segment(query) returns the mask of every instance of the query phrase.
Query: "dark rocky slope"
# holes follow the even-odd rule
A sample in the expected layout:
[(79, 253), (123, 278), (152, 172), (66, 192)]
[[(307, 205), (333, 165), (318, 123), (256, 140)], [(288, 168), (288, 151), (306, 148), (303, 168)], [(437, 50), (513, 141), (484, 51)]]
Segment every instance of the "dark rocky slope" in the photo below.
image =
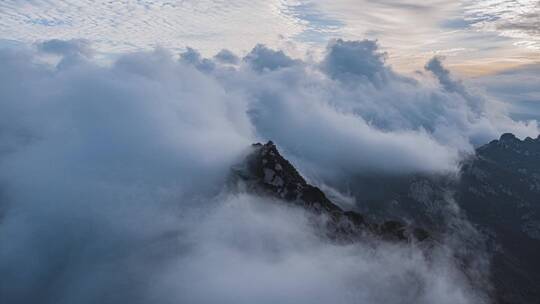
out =
[(499, 139), (477, 149), (475, 157), (464, 164), (461, 171), (461, 177), (456, 196), (456, 200), (472, 222), (480, 228), (488, 238), (489, 249), (493, 256), (492, 264), (493, 280), (501, 303), (540, 303), (540, 135), (537, 139), (527, 138), (523, 141), (510, 134), (504, 134)]
[[(511, 134), (503, 134), (500, 138), (476, 149), (476, 154), (463, 162), (458, 176), (429, 176), (423, 175), (401, 176), (358, 176), (351, 181), (348, 189), (357, 200), (359, 210), (371, 215), (383, 217), (394, 216), (427, 228), (433, 233), (444, 233), (456, 236), (465, 244), (461, 259), (467, 260), (475, 250), (487, 252), (491, 258), (490, 274), (496, 303), (540, 303), (540, 138), (520, 140)], [(472, 226), (463, 228), (468, 224)]]
[[(476, 154), (463, 162), (458, 175), (447, 176), (419, 175), (395, 176), (369, 174), (357, 176), (345, 182), (332, 185), (354, 196), (357, 202), (356, 210), (345, 211), (333, 202), (318, 188), (308, 183), (287, 160), (282, 157), (273, 142), (253, 145), (252, 152), (241, 166), (234, 169), (236, 185), (241, 184), (245, 191), (262, 194), (304, 207), (315, 215), (326, 215), (328, 219), (325, 229), (327, 236), (334, 240), (349, 242), (368, 236), (394, 240), (409, 241), (429, 239), (440, 240), (446, 237), (453, 243), (456, 259), (462, 266), (464, 273), (479, 287), (490, 285), (483, 281), (486, 272), (492, 285), (494, 302), (503, 304), (540, 303), (540, 138), (520, 140), (511, 134), (503, 134), (500, 139), (478, 148)], [(489, 271), (482, 271), (482, 264), (489, 265)]]

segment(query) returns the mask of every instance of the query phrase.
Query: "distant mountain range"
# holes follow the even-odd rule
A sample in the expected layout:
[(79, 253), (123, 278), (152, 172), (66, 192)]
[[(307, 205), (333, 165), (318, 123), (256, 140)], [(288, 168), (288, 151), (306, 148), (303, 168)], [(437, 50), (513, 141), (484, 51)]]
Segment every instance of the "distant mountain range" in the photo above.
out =
[(540, 137), (521, 140), (508, 133), (476, 150), (476, 154), (464, 160), (457, 175), (387, 175), (361, 174), (341, 183), (332, 186), (354, 197), (356, 205), (348, 210), (317, 187), (308, 183), (280, 153), (274, 143), (254, 144), (251, 153), (244, 162), (233, 169), (233, 184), (238, 190), (258, 193), (279, 199), (303, 207), (315, 216), (324, 216), (328, 219), (325, 223), (323, 236), (335, 242), (353, 242), (368, 238), (379, 238), (385, 241), (413, 242), (425, 244), (426, 250), (442, 242), (454, 248), (456, 259), (473, 285), (486, 289), (496, 303), (539, 303), (540, 295)]
[(476, 157), (464, 163), (456, 199), (471, 221), (487, 236), (489, 252), (493, 254), (492, 267), (492, 276), (495, 288), (503, 303), (539, 303), (540, 299), (540, 136), (535, 139), (527, 138), (523, 142), (511, 134), (503, 134), (501, 138), (477, 149)]

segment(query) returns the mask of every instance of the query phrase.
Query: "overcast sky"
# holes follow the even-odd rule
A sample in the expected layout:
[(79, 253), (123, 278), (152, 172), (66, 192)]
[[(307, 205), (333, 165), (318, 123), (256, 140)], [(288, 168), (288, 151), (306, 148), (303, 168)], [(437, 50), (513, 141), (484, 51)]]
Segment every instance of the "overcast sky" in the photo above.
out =
[(423, 1), (401, 0), (303, 0), (126, 0), (122, 1), (88, 0), (4, 0), (0, 2), (0, 37), (4, 45), (16, 41), (33, 42), (37, 40), (82, 38), (90, 40), (97, 49), (107, 54), (131, 50), (148, 49), (157, 46), (181, 50), (188, 46), (198, 49), (205, 55), (212, 55), (225, 46), (238, 53), (247, 53), (257, 42), (288, 51), (292, 56), (303, 57), (308, 49), (312, 54), (323, 49), (329, 39), (337, 37), (349, 39), (378, 39), (383, 49), (388, 51), (390, 63), (398, 70), (409, 71), (420, 70), (427, 60), (435, 55), (446, 56), (446, 65), (459, 74), (474, 76), (503, 70), (526, 64), (534, 64), (540, 62), (540, 0), (429, 0)]
[[(442, 209), (452, 230), (427, 252), (415, 242), (395, 244), (376, 240), (343, 246), (322, 238), (327, 216), (314, 217), (295, 204), (283, 204), (231, 186), (231, 168), (243, 163), (252, 143), (271, 140), (310, 183), (322, 185), (337, 197), (350, 197), (337, 189), (350, 189), (350, 182), (360, 175), (414, 176), (418, 174), (457, 175), (462, 161), (472, 155), (476, 148), (510, 131), (520, 138), (539, 136), (540, 120), (539, 2), (483, 0), (472, 3), (447, 0), (377, 0), (290, 1), (286, 0), (188, 0), (180, 1), (0, 0), (0, 283), (0, 302), (14, 304), (157, 303), (286, 303), (487, 304), (489, 260), (481, 247), (469, 252), (480, 234), (460, 213), (452, 196), (428, 205), (430, 211)], [(463, 273), (459, 255), (467, 254), (467, 274)], [(428, 185), (417, 188), (420, 196), (434, 191)]]

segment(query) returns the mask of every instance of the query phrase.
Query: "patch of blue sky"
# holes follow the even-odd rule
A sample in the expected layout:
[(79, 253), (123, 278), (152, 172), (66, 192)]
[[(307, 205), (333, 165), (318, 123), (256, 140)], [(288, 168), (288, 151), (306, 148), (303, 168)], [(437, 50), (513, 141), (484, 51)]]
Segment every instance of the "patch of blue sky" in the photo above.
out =
[(301, 3), (292, 5), (288, 5), (284, 11), (285, 14), (293, 17), (298, 20), (306, 26), (306, 29), (300, 33), (294, 36), (294, 39), (301, 42), (318, 43), (326, 43), (329, 38), (335, 35), (342, 28), (346, 26), (345, 23), (326, 14), (319, 10), (315, 4), (307, 2), (309, 3)]
[(62, 20), (54, 18), (55, 19), (39, 18), (31, 18), (25, 21), (25, 22), (30, 24), (37, 25), (52, 27), (56, 26), (69, 25), (69, 22)]
[(451, 19), (443, 20), (440, 24), (441, 27), (445, 29), (464, 29), (469, 28), (472, 23), (470, 20), (468, 20), (461, 18), (454, 18), (456, 19)]

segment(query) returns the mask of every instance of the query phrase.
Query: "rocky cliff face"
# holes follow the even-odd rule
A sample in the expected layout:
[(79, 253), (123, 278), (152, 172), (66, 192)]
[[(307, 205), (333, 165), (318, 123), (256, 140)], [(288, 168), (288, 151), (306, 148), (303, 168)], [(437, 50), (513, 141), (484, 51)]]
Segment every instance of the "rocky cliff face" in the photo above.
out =
[(502, 303), (538, 303), (540, 295), (540, 138), (520, 140), (511, 134), (503, 134), (499, 139), (477, 149), (476, 157), (464, 163), (461, 172), (461, 177), (456, 199), (471, 221), (481, 229), (488, 238), (489, 249), (493, 254), (492, 268), (494, 283)]
[(348, 242), (367, 237), (379, 237), (390, 240), (411, 241), (424, 241), (429, 235), (427, 231), (419, 228), (415, 228), (398, 221), (386, 221), (379, 223), (367, 221), (362, 214), (352, 211), (346, 211), (332, 202), (328, 198), (318, 187), (308, 184), (298, 172), (279, 152), (276, 146), (271, 141), (263, 145), (259, 143), (252, 146), (253, 150), (244, 163), (233, 170), (236, 183), (241, 185), (245, 190), (277, 198), (289, 203), (301, 206), (315, 215), (322, 215), (327, 217), (325, 230), (328, 237), (334, 240), (342, 242)]

